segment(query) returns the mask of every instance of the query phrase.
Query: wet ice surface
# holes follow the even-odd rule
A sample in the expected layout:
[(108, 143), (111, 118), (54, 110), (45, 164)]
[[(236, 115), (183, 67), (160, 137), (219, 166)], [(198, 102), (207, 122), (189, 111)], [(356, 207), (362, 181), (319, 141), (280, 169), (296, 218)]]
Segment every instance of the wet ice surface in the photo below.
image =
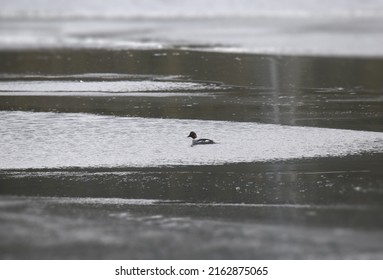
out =
[(382, 225), (381, 156), (370, 156), (366, 155), (333, 159), (327, 158), (237, 165), (168, 167), (156, 168), (123, 168), (13, 170), (0, 172), (1, 183), (0, 218), (2, 225), (0, 232), (2, 236), (0, 244), (2, 258), (41, 258), (46, 259), (65, 258), (135, 259), (168, 258), (227, 259), (234, 258), (265, 259), (371, 259), (382, 258)]
[[(217, 164), (279, 160), (313, 157), (342, 156), (366, 152), (383, 152), (383, 133), (303, 127), (294, 127), (254, 123), (192, 120), (132, 118), (126, 117), (96, 116), (87, 114), (37, 113), (2, 111), (0, 115), (0, 145), (1, 169), (51, 168), (66, 167), (118, 167)], [(189, 131), (195, 131), (203, 136), (213, 138), (219, 144), (190, 147), (191, 141), (186, 137)]]
[[(16, 95), (24, 96), (28, 95), (37, 96), (72, 96), (76, 95), (95, 96), (111, 96), (111, 93), (119, 94), (116, 96), (122, 96), (131, 95), (138, 92), (141, 92), (140, 96), (165, 96), (182, 95), (182, 92), (189, 91), (189, 93), (205, 90), (214, 89), (214, 85), (203, 84), (199, 83), (168, 81), (170, 82), (162, 81), (91, 81), (93, 82), (78, 80), (80, 81), (37, 81), (9, 82), (0, 82), (0, 95), (9, 96), (18, 96)], [(101, 74), (99, 78), (103, 77)]]
[[(327, 4), (320, 1), (310, 1), (304, 4), (300, 1), (274, 1), (270, 3), (266, 1), (250, 1), (246, 0), (234, 1), (209, 1), (209, 5), (202, 1), (162, 1), (150, 0), (139, 4), (128, 1), (113, 1), (106, 6), (103, 1), (82, 1), (73, 2), (63, 1), (40, 1), (33, 5), (27, 5), (22, 1), (4, 1), (0, 17), (3, 22), (0, 29), (0, 49), (29, 48), (97, 48), (120, 49), (161, 49), (166, 48), (201, 49), (222, 52), (290, 54), (312, 55), (359, 56), (382, 56), (383, 33), (381, 27), (383, 10), (380, 1), (371, 1), (367, 4), (362, 0), (344, 1), (333, 1)], [(69, 10), (67, 6), (75, 6)]]
[[(215, 259), (245, 258), (260, 259), (383, 259), (382, 124), (382, 5), (381, 1), (303, 1), (204, 0), (87, 1), (34, 1), (32, 5), (23, 0), (2, 1), (0, 20), (0, 259), (11, 259)], [(191, 130), (220, 143), (216, 145), (190, 147), (191, 141), (186, 137)]]
[[(1, 197), (0, 204), (1, 210), (0, 219), (3, 225), (0, 230), (3, 237), (0, 242), (2, 258), (83, 259), (92, 258), (113, 259), (181, 259), (185, 258), (196, 259), (347, 259), (382, 259), (382, 229), (372, 228), (367, 231), (345, 227), (340, 223), (337, 227), (325, 226), (318, 227), (314, 225), (308, 227), (301, 222), (309, 217), (318, 219), (329, 220), (328, 209), (317, 207), (292, 207), (281, 205), (268, 206), (216, 205), (191, 205), (161, 201), (153, 201), (109, 199), (46, 198)], [(340, 219), (362, 212), (372, 216), (378, 213), (373, 209), (346, 209), (337, 211)], [(268, 212), (268, 216), (275, 221), (271, 224), (263, 222), (258, 212)], [(230, 217), (218, 217), (216, 213), (233, 213)], [(4, 234), (4, 230), (12, 232), (12, 235)], [(238, 218), (244, 215), (247, 217), (245, 221)], [(296, 218), (301, 217), (300, 223)], [(33, 226), (33, 231), (28, 230)]]
[[(250, 17), (240, 18), (207, 18), (193, 19), (144, 19), (144, 24), (137, 25), (137, 18), (123, 20), (114, 18), (103, 21), (102, 26), (92, 20), (77, 20), (74, 25), (72, 20), (62, 19), (57, 20), (39, 19), (32, 23), (27, 19), (16, 19), (9, 22), (0, 31), (0, 49), (6, 50), (17, 48), (21, 49), (68, 48), (84, 49), (88, 48), (138, 50), (175, 48), (185, 50), (198, 50), (228, 53), (279, 54), (302, 55), (364, 56), (371, 57), (383, 55), (380, 46), (383, 41), (382, 31), (377, 27), (383, 24), (381, 17), (372, 18), (371, 23), (364, 18), (353, 17), (347, 18), (291, 18), (266, 17), (254, 18)], [(62, 25), (66, 26), (65, 31), (59, 30)], [(47, 28), (46, 21), (51, 22)], [(354, 30), (348, 26), (355, 26)], [(142, 29), (138, 33), (135, 29)]]

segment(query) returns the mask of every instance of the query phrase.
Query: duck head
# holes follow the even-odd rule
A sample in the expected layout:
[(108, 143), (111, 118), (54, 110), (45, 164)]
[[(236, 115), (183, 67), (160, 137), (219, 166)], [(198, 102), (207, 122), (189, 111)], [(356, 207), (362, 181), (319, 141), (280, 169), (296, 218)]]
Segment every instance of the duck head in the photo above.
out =
[(189, 132), (191, 133), (186, 137), (191, 137), (192, 139), (196, 139), (197, 137), (196, 133), (192, 131), (193, 132)]

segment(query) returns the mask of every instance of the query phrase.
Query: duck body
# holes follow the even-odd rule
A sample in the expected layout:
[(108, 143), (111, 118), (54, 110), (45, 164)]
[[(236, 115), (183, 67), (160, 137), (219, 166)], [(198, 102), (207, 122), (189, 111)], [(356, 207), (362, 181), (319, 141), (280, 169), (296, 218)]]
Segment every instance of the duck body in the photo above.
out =
[(212, 141), (214, 140), (204, 138), (198, 139), (197, 140), (197, 135), (194, 131), (190, 132), (189, 136), (186, 137), (191, 137), (192, 139), (192, 146), (197, 145), (212, 144), (216, 144), (216, 142)]

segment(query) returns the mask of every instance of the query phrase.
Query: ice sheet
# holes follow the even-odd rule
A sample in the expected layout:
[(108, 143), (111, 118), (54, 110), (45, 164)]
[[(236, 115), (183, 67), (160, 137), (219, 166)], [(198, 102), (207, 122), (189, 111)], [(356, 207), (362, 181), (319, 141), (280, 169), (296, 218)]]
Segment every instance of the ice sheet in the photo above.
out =
[(382, 56), (383, 33), (381, 28), (383, 19), (383, 6), (381, 1), (346, 0), (326, 1), (290, 1), (240, 0), (180, 1), (176, 0), (166, 1), (148, 0), (139, 2), (115, 0), (106, 2), (97, 0), (65, 1), (34, 1), (32, 5), (26, 0), (11, 1), (2, 1), (0, 35), (0, 49), (80, 48), (125, 49), (157, 49), (181, 47), (188, 49), (201, 48), (219, 52), (262, 53), (300, 55), (351, 56)]
[[(293, 159), (296, 158), (342, 156), (366, 152), (383, 152), (383, 133), (321, 128), (289, 126), (242, 122), (145, 118), (102, 116), (88, 114), (38, 113), (1, 111), (0, 116), (0, 169), (77, 167), (108, 167), (188, 165), (204, 165)], [(191, 130), (196, 131), (198, 136), (214, 139), (219, 144), (211, 145), (202, 145), (191, 147), (191, 139), (186, 137)]]
[(84, 81), (80, 80), (72, 81), (61, 81), (50, 80), (46, 81), (18, 81), (17, 83), (13, 81), (9, 82), (3, 81), (0, 82), (0, 96), (24, 96), (28, 95), (39, 96), (73, 96), (77, 95), (98, 96), (108, 96), (115, 95), (119, 96), (136, 95), (140, 92), (139, 96), (169, 96), (182, 95), (182, 92), (196, 92), (209, 89), (214, 89), (215, 85), (204, 83), (165, 81), (153, 81), (149, 80), (139, 81)]

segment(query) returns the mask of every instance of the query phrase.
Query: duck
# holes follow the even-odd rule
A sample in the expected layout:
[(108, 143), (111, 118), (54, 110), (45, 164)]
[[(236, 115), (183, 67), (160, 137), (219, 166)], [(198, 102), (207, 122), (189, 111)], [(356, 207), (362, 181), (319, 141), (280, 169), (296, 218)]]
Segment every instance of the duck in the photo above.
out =
[(197, 134), (193, 131), (191, 131), (189, 135), (186, 137), (191, 137), (192, 139), (192, 144), (191, 146), (203, 144), (215, 144), (217, 143), (210, 139), (200, 138), (202, 139), (197, 139)]

